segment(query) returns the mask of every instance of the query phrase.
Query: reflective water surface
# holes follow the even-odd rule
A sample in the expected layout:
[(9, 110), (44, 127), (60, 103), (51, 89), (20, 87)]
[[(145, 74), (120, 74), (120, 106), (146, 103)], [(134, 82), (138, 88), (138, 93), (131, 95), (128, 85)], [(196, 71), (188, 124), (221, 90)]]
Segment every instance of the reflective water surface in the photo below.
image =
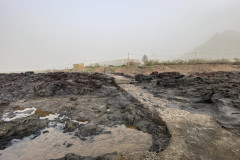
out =
[(15, 140), (11, 146), (5, 149), (0, 151), (0, 159), (9, 160), (42, 160), (60, 158), (64, 156), (68, 153), (74, 153), (79, 154), (82, 156), (93, 156), (102, 155), (107, 153), (118, 152), (127, 152), (146, 151), (151, 147), (152, 143), (152, 139), (151, 135), (142, 132), (132, 128), (128, 128), (124, 125), (120, 125), (112, 128), (106, 127), (104, 131), (111, 131), (111, 134), (103, 134), (95, 136), (94, 137), (84, 141), (81, 140), (77, 137), (70, 133), (63, 133), (60, 129), (51, 127), (43, 130), (41, 135), (31, 140), (32, 137), (28, 137), (22, 140)]

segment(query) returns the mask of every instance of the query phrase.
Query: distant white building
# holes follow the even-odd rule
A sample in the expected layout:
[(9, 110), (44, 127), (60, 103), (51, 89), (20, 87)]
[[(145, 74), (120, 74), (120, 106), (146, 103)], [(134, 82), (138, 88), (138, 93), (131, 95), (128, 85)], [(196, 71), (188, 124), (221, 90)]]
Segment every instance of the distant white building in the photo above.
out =
[[(118, 60), (107, 61), (99, 62), (90, 64), (89, 66), (93, 65), (92, 66), (96, 65), (105, 66), (110, 66), (110, 65), (114, 66), (118, 66), (127, 65), (128, 63), (128, 59), (116, 59)], [(137, 66), (142, 64), (141, 61), (140, 61), (137, 59), (129, 59), (130, 64), (136, 65)]]

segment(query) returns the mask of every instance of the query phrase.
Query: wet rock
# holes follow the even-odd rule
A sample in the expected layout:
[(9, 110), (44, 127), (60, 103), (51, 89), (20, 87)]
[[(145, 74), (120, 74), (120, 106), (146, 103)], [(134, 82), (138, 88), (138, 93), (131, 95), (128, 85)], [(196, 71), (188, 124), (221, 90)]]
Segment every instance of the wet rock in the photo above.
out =
[(153, 139), (152, 144), (153, 142), (151, 149), (150, 147), (150, 151), (158, 152), (166, 147), (171, 136), (167, 128), (167, 127), (161, 118), (155, 113), (153, 116), (143, 105), (139, 104), (132, 104), (125, 108), (126, 113), (125, 111), (124, 117), (127, 122), (127, 126), (136, 126), (137, 129), (144, 132), (152, 135)]
[(1, 99), (3, 100), (0, 100), (0, 108), (1, 106), (5, 106), (9, 105), (10, 101), (5, 99)]
[(44, 134), (49, 133), (49, 131), (47, 130), (42, 132)]
[(21, 139), (25, 137), (29, 136), (33, 134), (37, 135), (40, 134), (40, 130), (47, 126), (48, 124), (48, 120), (41, 120), (37, 118), (33, 117), (28, 117), (24, 118), (12, 121), (4, 122), (6, 121), (0, 121), (0, 149), (3, 149), (7, 147), (10, 143), (12, 139)]
[(67, 142), (66, 147), (69, 147), (73, 145), (74, 144), (68, 143)]
[(135, 77), (135, 81), (142, 82), (150, 83), (151, 81), (152, 79), (153, 81), (153, 77), (152, 76), (148, 76), (141, 74), (136, 74)]
[(65, 157), (57, 159), (54, 160), (94, 160), (94, 158), (92, 157), (82, 157), (82, 156), (71, 153), (70, 153), (66, 155), (65, 156)]
[[(115, 73), (113, 74), (123, 76), (127, 78), (134, 79), (134, 77), (130, 75), (123, 73), (121, 73), (117, 72), (119, 73)], [(134, 72), (134, 74), (135, 74), (135, 73)]]
[(183, 75), (178, 72), (164, 72), (162, 73), (157, 73), (159, 74), (154, 73), (154, 76), (158, 77), (158, 78), (162, 79), (165, 78), (163, 79), (171, 77), (173, 79), (177, 79), (182, 78), (185, 76)]
[(42, 97), (46, 97), (58, 95), (79, 95), (79, 94), (83, 95), (93, 91), (102, 87), (103, 84), (108, 86), (114, 84), (114, 79), (103, 74), (97, 73), (92, 74), (86, 73), (66, 73), (62, 72), (46, 73), (41, 73), (35, 74), (31, 72), (24, 74), (0, 74), (0, 81), (1, 87), (0, 100), (6, 99), (12, 102), (20, 100), (24, 98), (26, 99), (31, 98), (38, 96)]
[(234, 106), (235, 107), (240, 109), (240, 100), (239, 99), (237, 100), (233, 100), (232, 103)]
[[(21, 107), (26, 108), (34, 107), (38, 110), (34, 113), (40, 113), (26, 118), (21, 118), (15, 121), (17, 123), (9, 122), (0, 122), (0, 144), (5, 148), (13, 138), (19, 139), (33, 134), (38, 135), (44, 127), (55, 127), (64, 131), (65, 132), (74, 132), (77, 139), (86, 140), (92, 140), (95, 135), (104, 134), (111, 134), (110, 132), (104, 131), (104, 127), (112, 127), (118, 125), (135, 126), (139, 130), (151, 134), (153, 137), (153, 147), (151, 147), (151, 151), (158, 151), (166, 146), (170, 137), (166, 126), (155, 119), (148, 114), (148, 110), (127, 93), (120, 89), (116, 84), (114, 78), (108, 77), (106, 75), (97, 73), (92, 74), (86, 73), (69, 73), (57, 72), (59, 73), (23, 74), (12, 74), (8, 75), (4, 74), (0, 74), (0, 88), (1, 86), (0, 99), (7, 97), (11, 103), (15, 103)], [(60, 115), (59, 117), (53, 120), (48, 124), (49, 120), (40, 120), (39, 117), (43, 117), (43, 110), (45, 116), (56, 113)], [(3, 107), (3, 112), (8, 112), (11, 107)], [(70, 155), (66, 158), (78, 158), (80, 156)], [(23, 103), (18, 100), (26, 99), (28, 101)], [(41, 132), (48, 135), (46, 130)], [(111, 155), (104, 155), (103, 159), (107, 157)], [(67, 145), (67, 141), (65, 145), (70, 147), (71, 144)], [(148, 78), (147, 81), (151, 80), (153, 78)], [(142, 78), (144, 82), (146, 79)], [(98, 159), (102, 157), (99, 155)]]
[(76, 101), (77, 99), (77, 97), (70, 97), (69, 100), (72, 101)]
[(64, 129), (66, 133), (67, 132), (71, 132), (75, 131), (78, 127), (78, 124), (75, 122), (69, 120), (66, 124)]
[(134, 123), (134, 124), (137, 128), (138, 129), (146, 133), (149, 126), (150, 125), (152, 124), (147, 120), (141, 120), (139, 121)]
[(74, 144), (65, 142), (62, 144), (67, 147), (67, 148), (72, 146)]
[(102, 88), (100, 87), (104, 84), (99, 80), (93, 80), (92, 82), (95, 87), (98, 88)]
[(55, 93), (63, 88), (63, 84), (54, 82), (54, 83), (49, 82), (47, 83), (43, 83), (34, 87), (35, 94), (42, 97), (47, 96), (51, 96), (55, 95)]
[[(200, 73), (193, 73), (189, 75), (182, 75), (177, 72), (170, 72), (160, 73), (154, 72), (150, 75), (136, 75), (134, 78), (143, 84), (139, 83), (135, 85), (140, 85), (154, 95), (158, 97), (166, 98), (170, 101), (178, 103), (178, 108), (186, 110), (193, 112), (200, 113), (213, 116), (217, 122), (229, 129), (234, 130), (240, 133), (239, 125), (235, 125), (238, 123), (240, 124), (240, 116), (233, 113), (239, 113), (240, 109), (238, 101), (240, 101), (240, 72), (222, 72)], [(157, 85), (151, 85), (147, 83), (143, 80), (148, 80), (153, 79), (157, 81)]]
[(205, 91), (200, 97), (199, 99), (201, 99), (197, 102), (202, 103), (210, 103), (213, 101), (211, 99), (214, 94), (214, 92), (210, 91)]
[(154, 71), (156, 72), (153, 72), (149, 75), (158, 76), (158, 72)]
[(70, 153), (66, 155), (62, 158), (56, 159), (54, 160), (113, 160), (117, 155), (117, 153), (115, 152), (111, 153), (110, 153), (100, 156), (94, 157), (86, 156), (82, 156)]
[(128, 95), (121, 93), (114, 95), (108, 99), (108, 102), (107, 102), (109, 106), (114, 108), (117, 109), (122, 109), (126, 106), (130, 104), (131, 102), (132, 97)]
[(26, 76), (33, 75), (35, 73), (32, 71), (28, 71), (24, 73)]
[(79, 137), (88, 137), (96, 135), (99, 135), (104, 129), (98, 126), (94, 125), (85, 125), (78, 129), (79, 130), (75, 132), (75, 135)]

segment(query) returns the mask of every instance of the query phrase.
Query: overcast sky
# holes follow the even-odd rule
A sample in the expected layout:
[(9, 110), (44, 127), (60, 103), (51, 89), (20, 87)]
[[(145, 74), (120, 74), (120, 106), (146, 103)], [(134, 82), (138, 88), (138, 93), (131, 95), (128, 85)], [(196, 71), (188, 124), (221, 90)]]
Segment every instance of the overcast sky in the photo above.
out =
[(216, 33), (228, 29), (240, 31), (240, 0), (0, 0), (0, 71), (35, 70), (47, 69), (59, 66), (65, 66), (72, 63), (109, 60), (126, 57), (128, 53), (133, 53), (132, 58), (140, 58), (144, 54), (154, 58), (163, 59), (167, 57), (171, 58), (185, 53), (200, 45), (206, 41)]

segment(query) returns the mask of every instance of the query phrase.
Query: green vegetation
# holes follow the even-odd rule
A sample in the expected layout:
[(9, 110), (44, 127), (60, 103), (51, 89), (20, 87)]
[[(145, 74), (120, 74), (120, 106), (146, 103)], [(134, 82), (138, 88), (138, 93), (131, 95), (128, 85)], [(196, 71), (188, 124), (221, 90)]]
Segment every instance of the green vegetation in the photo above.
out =
[[(240, 58), (235, 58), (234, 61), (230, 61), (229, 59), (224, 59), (226, 58), (213, 60), (205, 59), (199, 59), (181, 60), (182, 59), (175, 60), (161, 61), (150, 59), (145, 55), (142, 58), (142, 60), (144, 64), (144, 66), (148, 67), (151, 69), (156, 65), (165, 65), (163, 66), (172, 65), (189, 65), (206, 64), (227, 64), (236, 65), (240, 65)], [(137, 66), (140, 65), (132, 61), (130, 61), (129, 64), (129, 66), (124, 65), (118, 66), (108, 65), (110, 66), (103, 66), (110, 68), (112, 71), (114, 73), (116, 69), (121, 68), (127, 67), (128, 68), (133, 66)], [(95, 64), (95, 65), (84, 67), (87, 68), (86, 72), (95, 72), (97, 68), (104, 67), (98, 64)], [(71, 69), (66, 70), (69, 72), (73, 72), (75, 70)]]
[(111, 65), (107, 66), (112, 70), (113, 74), (117, 68), (124, 67), (122, 66), (116, 66)]
[(240, 58), (235, 58), (233, 64), (236, 65), (240, 65)]
[(129, 64), (129, 66), (133, 66), (137, 64), (134, 63), (134, 61), (130, 61)]
[(101, 67), (97, 62), (96, 64), (89, 66), (84, 67), (87, 68), (86, 72), (95, 72), (96, 69), (100, 67)]
[(148, 61), (148, 57), (145, 55), (143, 55), (142, 60), (145, 66), (146, 64), (147, 66)]
[(97, 67), (92, 66), (90, 67), (85, 67), (88, 68), (87, 72), (94, 72), (95, 71)]
[(101, 66), (97, 63), (92, 66), (97, 68)]
[(145, 66), (151, 66), (149, 67), (156, 65), (188, 65), (205, 64), (227, 64), (240, 65), (240, 60), (239, 58), (235, 58), (234, 61), (231, 61), (228, 59), (223, 58), (223, 59), (210, 60), (206, 59), (198, 59), (182, 60), (179, 59), (177, 60), (159, 61), (157, 60), (148, 60), (147, 56), (145, 54), (142, 59), (144, 63)]

